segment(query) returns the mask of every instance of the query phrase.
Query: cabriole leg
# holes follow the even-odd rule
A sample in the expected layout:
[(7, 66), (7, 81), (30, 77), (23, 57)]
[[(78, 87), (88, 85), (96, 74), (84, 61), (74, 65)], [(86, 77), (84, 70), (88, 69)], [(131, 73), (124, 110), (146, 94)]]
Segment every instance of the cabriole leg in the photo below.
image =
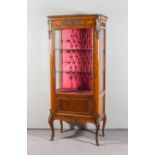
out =
[(100, 128), (100, 124), (98, 123), (96, 123), (96, 146), (99, 146), (98, 133)]
[(50, 123), (49, 122), (51, 129), (52, 133), (51, 136), (51, 141), (53, 141), (55, 133), (54, 132), (54, 120), (55, 119), (51, 118)]
[(51, 110), (50, 109), (50, 113), (48, 121), (51, 128), (52, 133), (51, 135), (51, 139), (53, 142), (54, 136), (54, 118), (53, 118)]
[(107, 119), (106, 114), (103, 119), (102, 134), (104, 137), (105, 133), (105, 131), (104, 133), (105, 129), (106, 121)]

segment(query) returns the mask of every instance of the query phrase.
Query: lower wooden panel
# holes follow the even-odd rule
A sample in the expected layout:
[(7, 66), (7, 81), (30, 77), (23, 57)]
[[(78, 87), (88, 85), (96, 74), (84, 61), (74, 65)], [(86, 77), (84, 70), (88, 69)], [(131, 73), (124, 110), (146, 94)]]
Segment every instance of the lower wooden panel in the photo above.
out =
[(57, 112), (66, 113), (81, 114), (90, 114), (91, 112), (91, 100), (87, 99), (75, 99), (71, 98), (73, 99), (65, 98), (57, 98), (56, 101)]
[(54, 119), (62, 120), (66, 121), (71, 120), (78, 120), (78, 121), (86, 123), (86, 122), (90, 123), (88, 122), (95, 123), (96, 119), (97, 118), (93, 115), (82, 115), (76, 114), (78, 115), (74, 114), (68, 114), (60, 113), (56, 113), (54, 117)]

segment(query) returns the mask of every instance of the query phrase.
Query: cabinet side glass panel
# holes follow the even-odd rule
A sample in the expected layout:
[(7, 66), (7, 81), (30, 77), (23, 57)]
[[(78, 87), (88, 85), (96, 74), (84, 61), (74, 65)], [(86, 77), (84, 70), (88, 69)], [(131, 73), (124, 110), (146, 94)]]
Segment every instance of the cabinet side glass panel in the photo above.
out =
[(93, 42), (92, 44), (93, 38), (92, 33), (93, 33), (92, 29), (64, 29), (60, 30), (55, 30), (55, 65), (56, 85), (56, 90), (62, 92), (79, 92), (92, 91), (92, 68), (93, 64), (92, 55), (92, 48)]
[[(55, 71), (56, 81), (56, 89), (60, 88), (62, 83), (62, 77), (61, 77), (59, 72), (57, 71), (61, 70), (62, 66), (62, 56), (60, 52), (55, 52), (55, 69), (56, 73)], [(55, 48), (57, 49), (61, 49), (61, 31), (60, 30), (56, 30), (55, 33)]]

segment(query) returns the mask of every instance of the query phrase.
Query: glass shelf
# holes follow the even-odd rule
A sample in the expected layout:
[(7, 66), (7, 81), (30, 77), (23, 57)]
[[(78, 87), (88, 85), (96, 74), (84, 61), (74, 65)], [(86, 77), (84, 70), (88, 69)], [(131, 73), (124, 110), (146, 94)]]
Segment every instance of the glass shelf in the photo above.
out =
[(56, 93), (63, 93), (74, 94), (78, 94), (91, 95), (93, 94), (92, 90), (84, 90), (70, 89), (65, 89), (61, 88), (63, 89), (56, 89)]
[(75, 49), (54, 49), (57, 50), (92, 50), (92, 48), (84, 48), (86, 49), (82, 48), (79, 48)]
[(81, 72), (77, 71), (72, 71), (68, 70), (70, 71), (54, 71), (57, 73), (63, 73), (61, 74), (66, 73), (81, 74), (92, 74), (92, 72), (83, 72), (79, 71)]
[(69, 53), (67, 52), (72, 53), (77, 52), (77, 53), (81, 52), (80, 53), (92, 52), (92, 49), (88, 48), (89, 49), (84, 49), (80, 48), (82, 49), (54, 49), (55, 52), (65, 52)]

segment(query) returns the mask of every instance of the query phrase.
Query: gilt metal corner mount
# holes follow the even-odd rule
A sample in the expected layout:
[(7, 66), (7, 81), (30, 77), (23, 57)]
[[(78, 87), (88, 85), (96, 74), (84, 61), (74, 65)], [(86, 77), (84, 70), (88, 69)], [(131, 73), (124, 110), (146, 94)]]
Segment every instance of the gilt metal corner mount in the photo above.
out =
[(49, 28), (48, 32), (49, 34), (49, 39), (51, 39), (51, 27), (52, 21), (50, 20), (48, 20), (48, 24)]
[(104, 19), (103, 21), (99, 16), (96, 20), (96, 26), (97, 38), (99, 39), (100, 38), (100, 34), (101, 30), (105, 30), (106, 26), (105, 21), (104, 23)]

